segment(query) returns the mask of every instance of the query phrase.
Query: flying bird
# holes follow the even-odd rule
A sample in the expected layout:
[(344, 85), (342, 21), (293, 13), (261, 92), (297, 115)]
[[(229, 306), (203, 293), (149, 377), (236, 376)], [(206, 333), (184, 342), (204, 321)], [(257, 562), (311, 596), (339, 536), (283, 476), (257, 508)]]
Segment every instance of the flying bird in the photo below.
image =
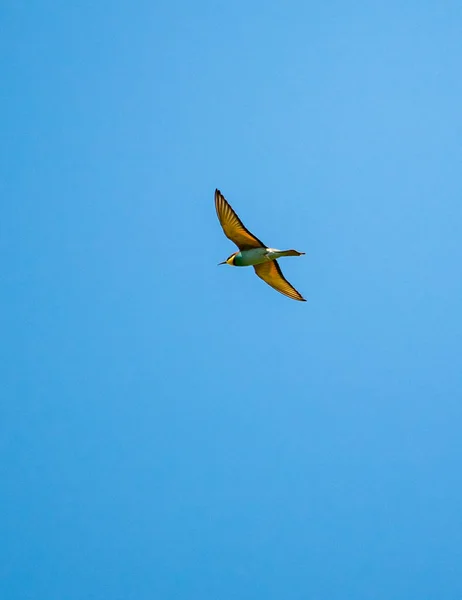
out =
[(215, 205), (218, 218), (225, 234), (240, 250), (233, 253), (224, 261), (218, 264), (227, 264), (231, 266), (253, 266), (258, 277), (282, 294), (299, 301), (306, 301), (298, 291), (286, 280), (276, 259), (286, 256), (299, 256), (305, 254), (292, 249), (283, 251), (273, 248), (269, 248), (247, 229), (220, 191), (215, 189)]

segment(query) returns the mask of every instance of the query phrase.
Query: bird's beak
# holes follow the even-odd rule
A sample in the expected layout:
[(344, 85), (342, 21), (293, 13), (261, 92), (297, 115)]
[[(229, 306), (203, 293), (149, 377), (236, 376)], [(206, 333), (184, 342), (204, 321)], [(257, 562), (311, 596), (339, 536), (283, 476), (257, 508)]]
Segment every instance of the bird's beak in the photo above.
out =
[(219, 262), (217, 266), (224, 264), (226, 264), (227, 261), (224, 261), (220, 263)]

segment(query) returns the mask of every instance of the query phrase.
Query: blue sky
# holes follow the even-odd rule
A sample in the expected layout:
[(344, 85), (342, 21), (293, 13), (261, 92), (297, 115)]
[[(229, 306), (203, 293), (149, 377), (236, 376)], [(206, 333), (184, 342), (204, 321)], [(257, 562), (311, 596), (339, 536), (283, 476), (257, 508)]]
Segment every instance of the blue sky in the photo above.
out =
[[(462, 231), (462, 10), (460, 2), (197, 2), (4, 3), (0, 12), (2, 70), (0, 162), (1, 232), (1, 343), (0, 592), (4, 600), (215, 599), (226, 600), (461, 599), (462, 549), (461, 410), (462, 390)], [(213, 206), (214, 187), (220, 188), (249, 229), (271, 246), (304, 250), (307, 256), (280, 260), (285, 275), (308, 300), (300, 304), (274, 292), (249, 270), (215, 266), (235, 250), (220, 229)]]

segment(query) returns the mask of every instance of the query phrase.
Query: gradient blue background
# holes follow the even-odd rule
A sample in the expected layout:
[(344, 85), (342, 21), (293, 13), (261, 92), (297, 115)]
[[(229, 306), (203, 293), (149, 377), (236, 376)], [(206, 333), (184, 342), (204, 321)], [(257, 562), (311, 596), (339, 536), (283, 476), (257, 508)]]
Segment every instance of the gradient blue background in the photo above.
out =
[[(0, 595), (4, 600), (161, 599), (278, 600), (409, 599), (461, 600), (462, 596), (462, 311), (462, 6), (459, 1), (361, 2), (198, 2), (4, 2), (0, 12), (1, 80), (1, 246)], [(215, 266), (235, 249), (220, 230), (213, 204), (214, 187), (219, 187), (251, 230), (271, 246), (304, 249), (307, 256), (280, 261), (286, 276), (308, 299), (300, 304), (275, 293), (249, 270)]]

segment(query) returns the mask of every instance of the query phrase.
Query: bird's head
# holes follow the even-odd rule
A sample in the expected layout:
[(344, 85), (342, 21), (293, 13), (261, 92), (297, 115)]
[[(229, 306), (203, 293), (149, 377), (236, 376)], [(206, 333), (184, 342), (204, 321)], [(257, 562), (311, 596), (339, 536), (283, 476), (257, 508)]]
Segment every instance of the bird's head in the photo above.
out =
[(218, 265), (227, 264), (231, 266), (234, 266), (234, 259), (237, 253), (238, 252), (236, 252), (231, 255), (224, 261), (220, 263)]

